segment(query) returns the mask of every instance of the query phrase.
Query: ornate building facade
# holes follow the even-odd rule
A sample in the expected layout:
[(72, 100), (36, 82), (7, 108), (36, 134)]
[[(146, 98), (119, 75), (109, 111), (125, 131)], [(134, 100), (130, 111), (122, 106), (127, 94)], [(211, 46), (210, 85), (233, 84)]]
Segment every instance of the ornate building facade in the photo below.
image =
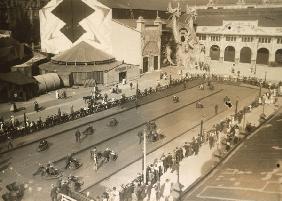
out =
[(257, 20), (253, 21), (239, 21), (223, 20), (222, 26), (201, 26), (197, 27), (197, 35), (201, 43), (205, 46), (206, 54), (211, 60), (228, 61), (238, 63), (242, 63), (261, 64), (275, 66), (282, 66), (282, 27), (263, 27), (259, 26)]

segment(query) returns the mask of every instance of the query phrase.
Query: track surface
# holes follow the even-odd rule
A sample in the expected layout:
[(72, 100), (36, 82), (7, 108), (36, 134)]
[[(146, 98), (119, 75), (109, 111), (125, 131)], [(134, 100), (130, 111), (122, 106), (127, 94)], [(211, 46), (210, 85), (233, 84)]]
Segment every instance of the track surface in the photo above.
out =
[[(226, 108), (222, 103), (225, 96), (229, 96), (234, 102), (237, 98), (242, 106), (248, 103), (257, 95), (257, 90), (246, 88), (239, 88), (235, 86), (221, 85), (217, 85), (215, 91), (201, 91), (197, 88), (190, 89), (179, 93), (180, 102), (176, 104), (172, 104), (171, 97), (167, 97), (151, 103), (141, 106), (137, 109), (133, 109), (113, 116), (119, 121), (119, 125), (115, 128), (110, 128), (106, 126), (109, 118), (98, 121), (93, 124), (96, 130), (94, 135), (87, 137), (79, 144), (75, 143), (74, 131), (68, 131), (48, 139), (52, 144), (51, 148), (45, 152), (39, 153), (35, 151), (37, 144), (32, 144), (18, 149), (10, 153), (3, 154), (3, 159), (8, 159), (4, 162), (10, 167), (0, 174), (3, 179), (3, 185), (16, 180), (20, 182), (28, 183), (29, 189), (26, 195), (27, 200), (32, 201), (44, 200), (41, 198), (49, 199), (49, 191), (51, 183), (55, 183), (55, 180), (45, 180), (39, 177), (31, 177), (32, 173), (37, 169), (38, 162), (45, 163), (49, 161), (58, 161), (55, 166), (62, 168), (65, 163), (61, 159), (71, 152), (79, 152), (76, 157), (82, 161), (83, 165), (79, 170), (73, 171), (65, 171), (66, 175), (71, 173), (83, 177), (86, 187), (96, 183), (116, 171), (123, 168), (140, 157), (142, 152), (142, 147), (138, 145), (138, 141), (137, 132), (143, 128), (141, 125), (147, 121), (157, 118), (157, 124), (162, 131), (166, 138), (161, 141), (148, 146), (148, 152), (158, 148), (181, 133), (186, 131), (194, 125), (198, 124), (201, 119), (208, 119), (214, 115), (214, 105), (219, 104), (219, 111), (226, 110)], [(89, 146), (97, 145), (98, 150), (103, 150), (107, 147), (110, 147), (119, 153), (119, 158), (116, 162), (107, 164), (101, 168), (97, 172), (93, 171), (92, 164), (89, 159)], [(205, 105), (205, 109), (196, 109), (194, 102), (201, 98), (205, 98), (201, 102)], [(84, 130), (83, 126), (80, 130)]]
[[(279, 114), (244, 143), (223, 165), (218, 168), (216, 172), (212, 175), (191, 193), (182, 200), (201, 201), (282, 201), (282, 144), (282, 109)], [(280, 163), (280, 167), (276, 166)]]

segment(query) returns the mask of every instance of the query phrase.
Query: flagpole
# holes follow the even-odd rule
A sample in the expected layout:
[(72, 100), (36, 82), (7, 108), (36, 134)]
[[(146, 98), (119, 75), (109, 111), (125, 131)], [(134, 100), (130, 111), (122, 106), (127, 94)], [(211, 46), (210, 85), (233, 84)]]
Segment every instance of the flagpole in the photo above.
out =
[(145, 185), (146, 183), (146, 135), (147, 137), (146, 129), (144, 129), (143, 134), (143, 179)]
[(139, 88), (138, 84), (138, 80), (137, 79), (136, 88), (136, 106), (138, 106), (138, 89), (139, 91), (138, 86)]

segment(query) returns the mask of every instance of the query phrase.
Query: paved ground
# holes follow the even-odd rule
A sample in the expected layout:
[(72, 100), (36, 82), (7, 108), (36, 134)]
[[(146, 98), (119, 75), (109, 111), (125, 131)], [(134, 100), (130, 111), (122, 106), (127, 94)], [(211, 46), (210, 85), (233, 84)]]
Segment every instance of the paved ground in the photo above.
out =
[(282, 201), (282, 138), (281, 134), (282, 124), (282, 108), (279, 112), (269, 123), (265, 125), (255, 133), (238, 148), (235, 153), (230, 156), (217, 170), (183, 199), (188, 201)]
[[(71, 173), (83, 177), (85, 184), (85, 188), (100, 181), (119, 170), (127, 166), (131, 163), (139, 159), (141, 155), (141, 147), (135, 145), (139, 142), (136, 134), (138, 130), (142, 129), (141, 124), (151, 119), (158, 118), (157, 123), (166, 136), (164, 140), (154, 144), (149, 145), (148, 150), (150, 152), (161, 147), (182, 133), (185, 132), (198, 123), (202, 119), (206, 120), (214, 115), (214, 105), (219, 103), (219, 111), (226, 111), (213, 119), (213, 123), (217, 122), (221, 119), (234, 112), (234, 110), (227, 110), (225, 106), (220, 103), (226, 95), (230, 96), (234, 103), (237, 98), (240, 102), (239, 106), (241, 107), (252, 101), (257, 94), (257, 90), (246, 88), (240, 88), (233, 86), (217, 85), (215, 91), (201, 91), (196, 88), (179, 93), (180, 103), (176, 104), (171, 104), (171, 97), (164, 98), (132, 110), (117, 115), (116, 117), (120, 122), (119, 126), (115, 129), (111, 129), (105, 126), (109, 119), (104, 119), (93, 124), (96, 129), (95, 135), (87, 138), (80, 144), (74, 143), (74, 130), (68, 131), (54, 137), (48, 139), (52, 144), (51, 149), (44, 153), (39, 153), (35, 152), (36, 144), (29, 145), (3, 155), (3, 160), (7, 166), (3, 170), (0, 177), (3, 178), (3, 185), (15, 180), (27, 183), (28, 188), (25, 199), (29, 201), (48, 200), (50, 185), (56, 181), (52, 180), (46, 180), (39, 177), (32, 177), (31, 174), (36, 170), (38, 162), (44, 162), (58, 160), (65, 156), (68, 152), (86, 149), (85, 151), (81, 151), (77, 156), (84, 164), (82, 168), (76, 171), (66, 171), (66, 175)], [(101, 168), (97, 173), (93, 170), (92, 165), (89, 160), (89, 151), (88, 146), (98, 144), (98, 149), (102, 150), (109, 146), (119, 153), (120, 157), (114, 164), (109, 164)], [(191, 103), (199, 99), (204, 97), (203, 103), (206, 107), (201, 110), (195, 109), (195, 104), (189, 105)], [(62, 169), (65, 161), (59, 161), (56, 165)], [(151, 156), (155, 158), (159, 157), (163, 149), (159, 149), (159, 153)], [(114, 136), (119, 136), (109, 140), (106, 139)], [(163, 115), (169, 112), (174, 112), (171, 114)], [(98, 143), (105, 140), (102, 144)], [(210, 97), (204, 98), (209, 95)]]
[[(66, 90), (68, 98), (66, 99), (55, 99), (55, 91), (49, 92), (40, 96), (25, 102), (17, 102), (17, 107), (22, 109), (15, 113), (9, 111), (10, 107), (10, 103), (0, 103), (0, 116), (5, 119), (9, 119), (12, 114), (18, 119), (23, 119), (23, 115), (25, 112), (29, 120), (36, 120), (40, 117), (43, 119), (50, 115), (56, 114), (60, 107), (61, 113), (65, 112), (69, 113), (71, 105), (73, 105), (75, 111), (85, 106), (85, 104), (82, 98), (84, 96), (89, 96), (91, 93), (92, 87), (88, 87), (84, 88), (83, 86), (77, 86), (73, 88), (63, 88)], [(156, 87), (158, 80), (162, 86), (163, 85), (168, 84), (168, 80), (160, 80), (160, 71), (155, 71), (142, 75), (138, 80), (138, 88), (141, 90), (151, 87)], [(131, 91), (130, 88), (129, 83), (125, 85), (119, 84), (119, 87), (126, 96), (132, 95), (136, 93), (136, 88), (137, 80), (132, 81), (133, 85), (133, 89)], [(102, 94), (108, 93), (109, 98), (120, 98), (121, 94), (112, 94), (110, 91), (110, 87), (106, 87), (100, 84), (98, 87)], [(178, 76), (176, 72), (179, 70), (175, 67), (166, 67), (163, 71), (167, 72), (172, 75), (172, 78), (177, 78)], [(34, 101), (37, 101), (42, 108), (41, 112), (34, 112)]]
[[(240, 71), (241, 75), (255, 77), (259, 78), (264, 80), (266, 78), (267, 81), (275, 82), (279, 82), (281, 81), (282, 69), (281, 67), (271, 67), (264, 65), (257, 65), (256, 68), (256, 75), (255, 73), (251, 72), (251, 68), (253, 68), (253, 71), (255, 67), (250, 64), (241, 63), (234, 66), (234, 68), (235, 72)], [(211, 61), (211, 72), (216, 74), (227, 75), (232, 75), (231, 70), (233, 66), (234, 62), (225, 62)]]
[[(181, 161), (180, 166), (180, 181), (183, 186), (183, 190), (187, 189), (190, 186), (198, 179), (206, 176), (206, 173), (218, 163), (219, 159), (214, 157), (214, 152), (216, 152), (216, 147), (210, 150), (208, 143), (202, 145), (197, 156), (191, 156)], [(107, 189), (112, 189), (113, 186), (115, 186), (119, 189), (120, 184), (125, 184), (129, 182), (136, 177), (136, 172), (140, 171), (140, 167), (142, 166), (142, 160), (138, 160), (138, 161), (123, 169), (106, 179), (90, 188), (84, 190), (84, 194), (85, 193), (89, 192), (90, 196), (100, 195), (104, 191)], [(193, 136), (198, 135), (199, 127), (195, 127), (195, 128), (186, 132), (180, 137), (175, 139), (168, 144), (165, 145), (159, 149), (147, 155), (147, 159), (149, 163), (153, 162), (156, 155), (159, 156), (164, 152), (166, 153), (170, 152), (177, 146), (182, 146), (185, 140), (189, 141)], [(258, 117), (262, 110), (262, 107), (257, 107), (250, 113), (246, 114), (246, 120), (254, 124), (258, 124)], [(177, 174), (175, 170), (172, 174), (171, 171), (167, 171), (161, 178), (161, 184), (163, 184), (167, 178), (173, 183), (177, 183)], [(208, 121), (206, 121), (204, 125), (205, 129), (211, 129), (214, 122), (218, 121), (226, 114), (222, 114), (217, 116)], [(265, 114), (268, 116), (272, 114), (275, 110), (277, 106), (271, 105), (267, 105), (265, 108)]]

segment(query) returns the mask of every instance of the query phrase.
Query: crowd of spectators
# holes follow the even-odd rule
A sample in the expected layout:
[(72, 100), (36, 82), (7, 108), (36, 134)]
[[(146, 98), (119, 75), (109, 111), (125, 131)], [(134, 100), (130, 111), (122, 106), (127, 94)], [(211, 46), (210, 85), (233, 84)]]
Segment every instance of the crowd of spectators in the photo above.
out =
[[(222, 158), (226, 154), (244, 138), (253, 131), (256, 127), (255, 125), (247, 122), (246, 123), (242, 123), (245, 114), (249, 112), (254, 108), (262, 104), (258, 99), (257, 99), (248, 106), (239, 111), (216, 124), (208, 131), (203, 130), (189, 142), (186, 142), (181, 146), (176, 147), (173, 151), (162, 155), (159, 159), (155, 159), (153, 164), (148, 165), (146, 169), (146, 180), (144, 180), (144, 174), (138, 173), (136, 178), (133, 181), (119, 187), (113, 187), (112, 189), (108, 189), (103, 193), (94, 199), (96, 201), (144, 201), (142, 200), (151, 201), (161, 201), (174, 200), (172, 194), (175, 185), (170, 178), (165, 179), (161, 179), (167, 172), (172, 173), (175, 171), (179, 171), (180, 162), (184, 159), (193, 156), (197, 156), (203, 144), (207, 144), (212, 151), (214, 151), (216, 157)], [(265, 101), (270, 97), (269, 92), (261, 96)]]
[(27, 116), (24, 121), (20, 122), (12, 115), (10, 120), (6, 121), (2, 118), (0, 118), (0, 142), (7, 141), (9, 138), (12, 139), (33, 133), (33, 132), (38, 131), (80, 118), (99, 112), (103, 111), (107, 109), (121, 105), (128, 102), (135, 102), (138, 98), (139, 104), (143, 97), (151, 95), (179, 85), (183, 85), (183, 89), (185, 89), (188, 82), (199, 79), (214, 81), (225, 82), (239, 82), (271, 89), (275, 89), (279, 85), (263, 81), (253, 77), (243, 77), (235, 78), (231, 76), (221, 76), (213, 74), (204, 74), (183, 74), (182, 78), (176, 79), (171, 79), (171, 76), (169, 76), (169, 83), (162, 87), (159, 83), (155, 88), (151, 87), (142, 91), (137, 87), (136, 94), (129, 97), (126, 97), (123, 93), (119, 99), (109, 99), (107, 94), (102, 95), (102, 94), (97, 93), (94, 98), (87, 100), (87, 107), (82, 107), (78, 110), (74, 111), (73, 106), (70, 107), (70, 112), (61, 112), (59, 108), (57, 114), (47, 116), (45, 120), (42, 120), (40, 117), (36, 120), (30, 121)]

